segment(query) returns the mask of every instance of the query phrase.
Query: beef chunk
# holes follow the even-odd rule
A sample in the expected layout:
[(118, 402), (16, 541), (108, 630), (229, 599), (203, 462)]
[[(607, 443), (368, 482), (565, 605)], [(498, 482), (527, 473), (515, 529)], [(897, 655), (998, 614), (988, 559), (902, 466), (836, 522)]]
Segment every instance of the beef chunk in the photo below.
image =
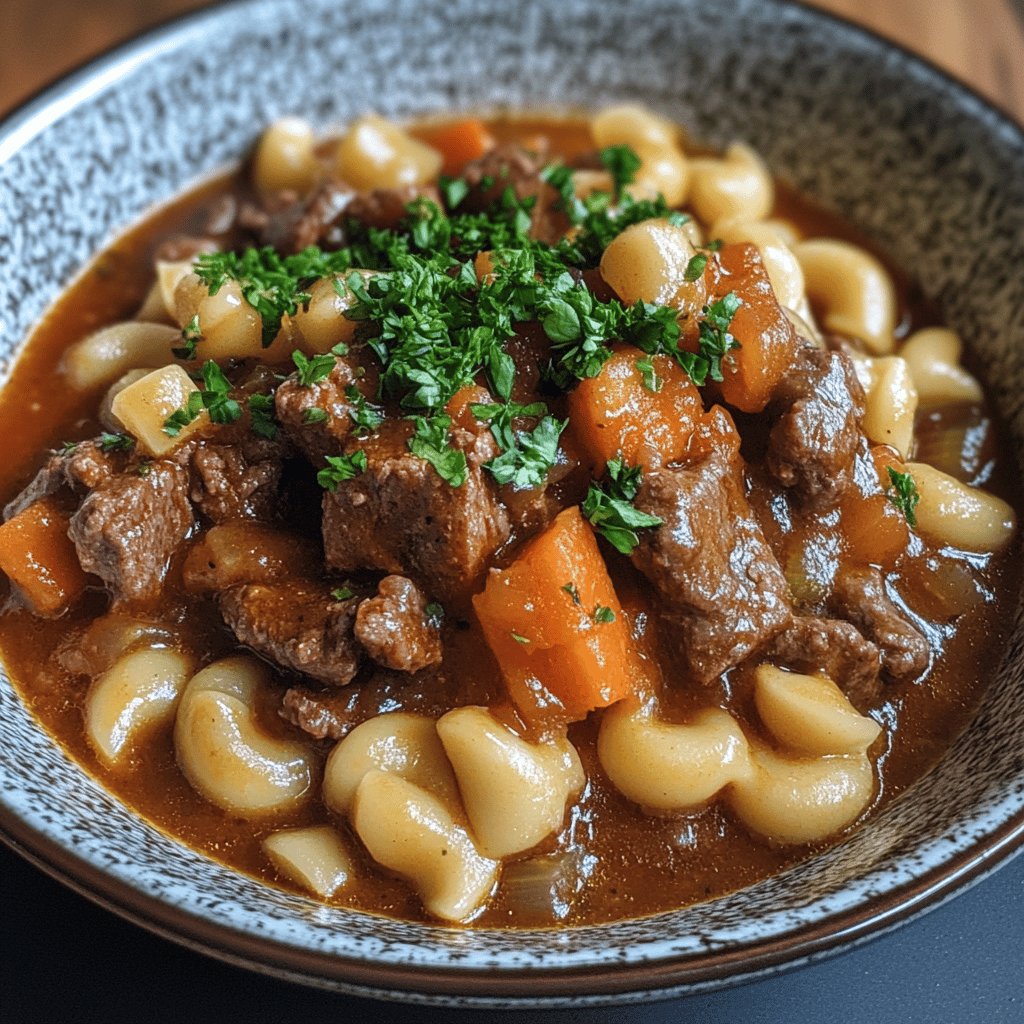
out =
[(539, 176), (543, 165), (542, 158), (514, 143), (505, 143), (497, 146), (478, 159), (466, 165), (462, 176), (470, 190), (459, 206), (460, 211), (480, 212), (499, 200), (508, 187), (512, 188), (517, 198), (522, 199), (537, 196), (545, 184)]
[(50, 496), (66, 486), (75, 491), (89, 490), (98, 487), (123, 469), (128, 458), (121, 452), (104, 452), (96, 440), (86, 440), (78, 443), (67, 451), (53, 454), (23, 491), (4, 507), (3, 516), (5, 522), (43, 497)]
[(473, 447), (467, 452), (468, 476), (462, 487), (451, 487), (427, 461), (408, 452), (407, 443), (412, 426), (405, 420), (387, 420), (378, 433), (358, 444), (367, 456), (367, 470), (323, 495), (323, 537), (327, 564), (340, 571), (377, 570), (411, 576), (425, 582), (442, 597), (462, 593), (483, 574), (493, 553), (509, 537), (509, 521), (492, 481), (482, 471), (477, 438), (472, 438)]
[[(290, 441), (306, 455), (315, 466), (322, 467), (325, 455), (335, 455), (340, 452), (352, 429), (353, 423), (350, 413), (355, 409), (353, 403), (346, 395), (347, 389), (357, 383), (356, 366), (348, 359), (338, 359), (329, 375), (309, 386), (302, 385), (295, 376), (290, 377), (278, 387), (275, 397), (276, 416)], [(310, 409), (319, 409), (328, 415), (326, 421), (310, 423), (307, 418)]]
[(337, 601), (332, 598), (329, 585), (300, 580), (289, 580), (265, 584), (246, 584), (229, 589), (220, 595), (219, 604), (222, 615), (238, 640), (282, 667), (299, 672), (332, 686), (342, 686), (351, 681), (359, 666), (359, 651), (353, 636), (353, 626), (358, 600)]
[(345, 217), (357, 220), (369, 227), (384, 229), (396, 229), (406, 214), (406, 207), (415, 200), (422, 197), (440, 206), (441, 198), (437, 190), (431, 186), (422, 187), (407, 186), (398, 188), (383, 188), (357, 193), (345, 210)]
[(69, 524), (69, 536), (75, 545), (82, 568), (104, 580), (116, 602), (152, 600), (158, 596), (172, 557), (186, 538), (194, 523), (192, 508), (188, 499), (189, 477), (182, 467), (171, 461), (158, 460), (133, 469), (129, 469), (101, 480), (85, 498)]
[(424, 594), (413, 582), (401, 576), (389, 575), (379, 582), (377, 596), (363, 601), (356, 612), (355, 635), (372, 659), (382, 666), (398, 671), (412, 672), (440, 662), (442, 654), (438, 625), (430, 620), (426, 610), (427, 604)]
[(930, 649), (927, 640), (904, 616), (894, 603), (887, 592), (882, 574), (874, 567), (847, 571), (839, 574), (829, 603), (834, 613), (852, 623), (880, 649), (882, 669), (895, 682), (909, 681), (918, 678), (930, 663)]
[(304, 687), (292, 687), (285, 692), (280, 711), (282, 717), (315, 739), (320, 740), (326, 739), (339, 740), (356, 724), (353, 720), (352, 705), (353, 690), (314, 691)]
[(770, 472), (783, 487), (791, 488), (803, 503), (816, 508), (829, 506), (847, 484), (853, 471), (853, 462), (863, 441), (859, 425), (864, 412), (864, 396), (849, 357), (809, 347), (802, 350), (799, 359), (783, 383), (776, 401), (786, 407), (770, 432), (766, 462)]
[(805, 673), (821, 673), (829, 677), (843, 690), (854, 705), (863, 710), (873, 705), (879, 689), (880, 651), (875, 644), (865, 639), (853, 624), (847, 621), (809, 616), (797, 616), (791, 625), (775, 638), (768, 655), (783, 666)]
[(346, 238), (337, 223), (354, 196), (354, 190), (339, 181), (326, 181), (315, 190), (305, 200), (301, 200), (293, 193), (280, 193), (266, 200), (262, 208), (246, 207), (240, 219), (243, 226), (256, 232), (260, 244), (271, 246), (283, 253), (299, 253), (310, 246), (319, 245), (336, 248), (344, 244)]
[(284, 448), (280, 442), (260, 437), (246, 430), (236, 443), (199, 445), (192, 454), (193, 477), (190, 495), (193, 502), (206, 517), (216, 524), (235, 519), (269, 520), (274, 517), (278, 504), (278, 490), (283, 466)]
[(643, 531), (641, 542), (632, 556), (636, 566), (651, 580), (662, 602), (663, 616), (679, 639), (693, 678), (706, 684), (760, 648), (792, 621), (787, 582), (745, 498), (739, 464), (724, 451), (716, 451), (700, 462), (684, 468), (664, 468), (645, 477), (635, 502), (637, 508), (663, 519), (661, 527)]

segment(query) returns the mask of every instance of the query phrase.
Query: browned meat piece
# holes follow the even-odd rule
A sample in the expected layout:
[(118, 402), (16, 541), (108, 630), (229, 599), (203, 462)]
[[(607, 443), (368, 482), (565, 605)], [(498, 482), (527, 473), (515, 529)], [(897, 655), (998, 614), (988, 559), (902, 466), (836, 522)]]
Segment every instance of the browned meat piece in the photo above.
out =
[(4, 507), (3, 516), (5, 522), (40, 499), (53, 494), (66, 485), (76, 491), (95, 488), (123, 469), (128, 458), (121, 452), (104, 452), (96, 440), (87, 440), (78, 443), (67, 451), (53, 454), (23, 491)]
[(408, 186), (400, 188), (383, 188), (357, 193), (345, 210), (345, 217), (358, 220), (370, 227), (385, 229), (396, 229), (406, 214), (406, 207), (416, 199), (422, 197), (440, 206), (441, 198), (437, 190), (431, 186), (420, 187)]
[(315, 691), (302, 687), (292, 687), (285, 692), (280, 711), (282, 717), (315, 739), (320, 740), (326, 739), (337, 740), (341, 738), (357, 724), (353, 711), (358, 688), (329, 691)]
[(313, 244), (336, 249), (346, 242), (338, 221), (355, 194), (350, 187), (338, 181), (326, 181), (305, 200), (300, 200), (292, 193), (282, 193), (264, 202), (264, 211), (247, 207), (242, 218), (243, 225), (255, 230), (261, 244), (271, 246), (283, 253), (299, 253)]
[(109, 477), (99, 483), (83, 501), (70, 522), (69, 535), (75, 545), (82, 568), (104, 580), (115, 602), (152, 600), (158, 596), (172, 557), (186, 538), (194, 523), (192, 508), (188, 499), (189, 478), (186, 471), (171, 461), (157, 460)]
[(641, 542), (633, 554), (634, 563), (651, 580), (662, 602), (662, 614), (678, 637), (693, 678), (706, 684), (760, 648), (790, 623), (792, 617), (788, 584), (745, 498), (739, 464), (722, 452), (715, 452), (699, 463), (684, 468), (660, 470), (645, 477), (635, 502), (636, 507), (663, 520), (662, 526), (642, 532)]
[(377, 596), (363, 601), (356, 612), (355, 635), (372, 659), (382, 666), (398, 671), (413, 672), (440, 662), (442, 657), (441, 639), (438, 624), (429, 619), (425, 595), (413, 582), (402, 576), (388, 575), (378, 585)]
[(809, 347), (801, 351), (801, 357), (784, 381), (777, 400), (788, 406), (771, 429), (766, 461), (770, 472), (784, 487), (792, 488), (800, 500), (814, 507), (828, 507), (850, 480), (855, 457), (862, 442), (860, 423), (864, 409), (864, 395), (848, 356)]
[(182, 574), (186, 588), (193, 593), (219, 592), (244, 583), (267, 583), (289, 576), (315, 574), (320, 563), (318, 545), (309, 540), (261, 523), (242, 520), (235, 520), (210, 528), (192, 545), (184, 562)]
[(154, 254), (154, 260), (176, 262), (190, 260), (194, 260), (198, 254), (217, 251), (218, 246), (213, 239), (206, 237), (183, 235), (173, 235), (163, 241), (157, 248)]
[(848, 570), (839, 574), (830, 602), (833, 612), (852, 623), (880, 649), (882, 670), (896, 682), (915, 680), (926, 670), (930, 662), (930, 648), (927, 640), (905, 617), (892, 600), (887, 592), (882, 574), (875, 568)]
[(802, 672), (821, 673), (827, 676), (843, 690), (854, 705), (863, 710), (869, 708), (874, 702), (879, 690), (880, 653), (876, 645), (865, 639), (851, 622), (810, 616), (798, 616), (773, 642), (768, 655), (782, 666)]
[(353, 636), (353, 626), (358, 600), (353, 598), (338, 602), (332, 598), (329, 585), (300, 580), (292, 580), (266, 584), (248, 584), (232, 588), (221, 595), (219, 601), (221, 613), (238, 640), (282, 667), (299, 672), (332, 686), (342, 686), (351, 681), (359, 666), (359, 651)]
[(511, 187), (518, 198), (523, 199), (538, 195), (544, 186), (539, 174), (543, 166), (542, 158), (513, 143), (505, 143), (497, 146), (478, 159), (467, 164), (462, 175), (470, 190), (459, 206), (459, 211), (480, 212), (500, 199), (506, 188)]
[(200, 512), (215, 523), (236, 519), (269, 520), (275, 516), (279, 502), (278, 491), (283, 466), (284, 448), (280, 442), (260, 437), (246, 430), (236, 443), (224, 444), (209, 443), (197, 446), (192, 456), (193, 477), (190, 496)]
[[(275, 410), (277, 418), (290, 441), (306, 455), (317, 468), (323, 467), (325, 455), (336, 455), (341, 452), (354, 424), (350, 415), (355, 406), (346, 395), (346, 390), (357, 382), (356, 369), (351, 360), (339, 359), (329, 375), (312, 385), (303, 386), (294, 375), (281, 383), (275, 394)], [(311, 409), (319, 409), (328, 415), (324, 422), (308, 422), (308, 416)]]
[(407, 451), (411, 424), (403, 420), (388, 420), (377, 434), (357, 444), (367, 454), (367, 470), (323, 495), (323, 537), (327, 564), (338, 571), (376, 570), (414, 576), (444, 598), (465, 592), (483, 573), (494, 551), (507, 539), (510, 530), (508, 518), (490, 478), (482, 471), (479, 448), (492, 449), (478, 443), (466, 454), (469, 468), (467, 481), (456, 489), (443, 480), (429, 463)]

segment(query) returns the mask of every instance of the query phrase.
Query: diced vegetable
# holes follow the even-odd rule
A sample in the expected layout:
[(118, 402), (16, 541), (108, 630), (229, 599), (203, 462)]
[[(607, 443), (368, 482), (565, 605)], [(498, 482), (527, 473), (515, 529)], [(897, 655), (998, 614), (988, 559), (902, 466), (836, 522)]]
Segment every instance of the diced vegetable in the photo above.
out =
[(540, 732), (583, 718), (593, 709), (609, 705), (641, 688), (647, 670), (635, 647), (595, 538), (576, 506), (562, 512), (551, 525), (523, 548), (515, 562), (508, 569), (491, 571), (484, 591), (474, 598), (474, 606), (488, 642), (502, 670), (511, 697), (528, 726)]
[(477, 118), (468, 118), (436, 126), (424, 128), (417, 133), (422, 140), (441, 153), (443, 160), (441, 172), (449, 176), (458, 174), (467, 162), (478, 159), (494, 146), (495, 140), (488, 131), (483, 121)]
[(182, 367), (172, 364), (156, 370), (122, 390), (112, 402), (112, 413), (151, 455), (161, 456), (179, 445), (187, 436), (206, 425), (208, 421), (206, 414), (197, 410), (190, 422), (181, 424), (173, 436), (165, 430), (166, 423), (173, 414), (189, 407), (190, 396), (198, 394), (199, 389)]
[(86, 586), (86, 576), (79, 563), (74, 545), (68, 536), (68, 517), (53, 499), (45, 498), (36, 502), (0, 526), (0, 568), (18, 588), (37, 614), (50, 617), (61, 612), (78, 598)]
[(601, 468), (620, 452), (628, 464), (641, 466), (648, 472), (682, 455), (697, 417), (702, 413), (701, 396), (690, 379), (674, 360), (664, 355), (650, 356), (631, 346), (619, 345), (596, 377), (581, 381), (568, 398), (570, 429), (593, 466)]
[(877, 492), (865, 494), (856, 488), (849, 488), (841, 502), (841, 529), (844, 536), (847, 556), (860, 565), (874, 564), (889, 569), (906, 549), (909, 539), (909, 530), (906, 518), (886, 495), (889, 482), (888, 467), (902, 473), (905, 469), (896, 452), (887, 446), (878, 446), (871, 449), (874, 467), (878, 475), (879, 487)]
[(720, 386), (722, 395), (727, 403), (745, 412), (753, 413), (763, 411), (781, 379), (795, 358), (798, 342), (794, 329), (777, 302), (761, 257), (754, 245), (744, 243), (724, 246), (720, 252), (722, 274), (717, 290), (720, 295), (733, 291), (742, 302), (732, 319), (729, 332), (741, 346), (731, 350), (723, 361), (724, 380)]
[(477, 385), (469, 385), (456, 392), (446, 405), (446, 411), (451, 418), (452, 425), (478, 434), (482, 429), (481, 424), (472, 413), (470, 406), (474, 404), (488, 404), (494, 402), (494, 398), (487, 389)]

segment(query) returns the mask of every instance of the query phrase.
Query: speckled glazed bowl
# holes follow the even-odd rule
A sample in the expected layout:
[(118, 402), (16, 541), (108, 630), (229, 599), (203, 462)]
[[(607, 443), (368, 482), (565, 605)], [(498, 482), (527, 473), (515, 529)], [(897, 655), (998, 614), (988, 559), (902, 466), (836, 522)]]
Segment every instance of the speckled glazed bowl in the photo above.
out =
[[(0, 127), (0, 363), (10, 365), (31, 326), (90, 255), (152, 206), (244, 153), (268, 119), (301, 111), (327, 128), (369, 108), (397, 118), (447, 108), (595, 106), (629, 97), (646, 102), (714, 144), (742, 137), (763, 152), (774, 170), (846, 214), (888, 248), (941, 305), (950, 323), (968, 337), (1020, 455), (1024, 450), (1024, 139), (1019, 129), (937, 71), (864, 33), (807, 9), (769, 0), (653, 0), (620, 5), (601, 0), (552, 0), (526, 5), (455, 0), (257, 0), (216, 9), (150, 34), (57, 85)], [(1024, 837), (1024, 628), (1019, 606), (1004, 609), (1015, 636), (971, 728), (930, 775), (842, 846), (743, 892), (683, 911), (609, 926), (548, 932), (469, 931), (403, 923), (332, 909), (257, 883), (205, 859), (136, 818), (64, 755), (27, 713), (6, 678), (0, 675), (0, 832), (36, 862), (93, 898), (167, 936), (235, 963), (355, 993), (461, 1005), (558, 1005), (638, 1000), (720, 986), (819, 957), (884, 931), (967, 886), (1016, 850)]]

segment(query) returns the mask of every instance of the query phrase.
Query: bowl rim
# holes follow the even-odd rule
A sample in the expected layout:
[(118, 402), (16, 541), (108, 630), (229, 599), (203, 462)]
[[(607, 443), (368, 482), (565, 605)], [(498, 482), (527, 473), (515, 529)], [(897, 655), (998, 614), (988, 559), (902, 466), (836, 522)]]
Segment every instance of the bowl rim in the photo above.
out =
[[(732, 950), (704, 952), (696, 964), (688, 957), (604, 965), (598, 974), (590, 967), (488, 969), (371, 963), (303, 948), (293, 948), (185, 911), (110, 874), (32, 826), (0, 799), (0, 840), (45, 873), (96, 904), (161, 937), (224, 962), (286, 980), (360, 996), (433, 1004), (518, 1008), (617, 1004), (714, 990), (803, 966), (867, 943), (933, 910), (978, 883), (1024, 850), (1024, 812), (1016, 814), (948, 859), (857, 907), (846, 908), (767, 942), (760, 939)], [(121, 77), (167, 51), (235, 7), (258, 6), (266, 0), (219, 0), (211, 5), (168, 18), (68, 70), (22, 100), (0, 120), (0, 164), (5, 163), (43, 131)], [(968, 103), (1024, 147), (1024, 123), (932, 60), (847, 18), (800, 0), (769, 0), (871, 46), (878, 54), (893, 53), (928, 76), (930, 83)], [(530, 996), (522, 996), (523, 982), (529, 983)]]

